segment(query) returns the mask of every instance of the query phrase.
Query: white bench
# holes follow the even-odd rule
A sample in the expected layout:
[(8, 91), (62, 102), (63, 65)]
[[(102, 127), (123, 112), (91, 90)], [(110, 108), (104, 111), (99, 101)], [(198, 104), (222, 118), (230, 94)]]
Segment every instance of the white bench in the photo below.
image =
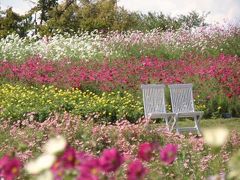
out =
[[(141, 87), (143, 94), (144, 112), (145, 118), (151, 119), (155, 119), (160, 118), (164, 119), (168, 130), (171, 131), (172, 131), (176, 123), (176, 113), (170, 113), (166, 112), (165, 95), (165, 85), (161, 84), (148, 84), (144, 85), (141, 85)], [(170, 123), (172, 123), (171, 127), (170, 128)]]
[[(197, 133), (201, 135), (199, 122), (202, 117), (204, 112), (202, 111), (195, 111), (194, 104), (194, 102), (192, 90), (193, 85), (191, 84), (171, 84), (173, 85), (168, 85), (168, 86), (170, 90), (171, 101), (172, 109), (173, 113), (176, 113), (176, 120), (174, 126), (175, 127), (177, 132), (184, 131), (197, 131)], [(194, 127), (178, 127), (178, 122), (179, 118), (185, 118), (187, 117), (191, 117), (194, 119), (195, 125)]]

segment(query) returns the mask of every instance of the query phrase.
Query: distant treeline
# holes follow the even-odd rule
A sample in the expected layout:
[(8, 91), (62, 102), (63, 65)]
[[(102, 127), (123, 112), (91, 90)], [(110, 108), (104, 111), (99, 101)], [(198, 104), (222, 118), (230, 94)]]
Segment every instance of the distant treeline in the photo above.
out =
[[(64, 33), (66, 32), (72, 34), (79, 33), (85, 31), (90, 31), (97, 30), (104, 33), (111, 31), (120, 31), (135, 30), (146, 31), (157, 28), (163, 31), (170, 30), (176, 30), (182, 27), (187, 28), (206, 25), (205, 20), (207, 14), (203, 14), (201, 15), (193, 11), (187, 15), (180, 15), (177, 17), (171, 17), (160, 12), (158, 13), (153, 13), (143, 14), (139, 12), (130, 12), (119, 6), (118, 7), (117, 0), (66, 0), (60, 3), (56, 0), (38, 0), (34, 5), (34, 7), (24, 15), (19, 15), (10, 8), (3, 11), (0, 8), (0, 38), (3, 38), (12, 33), (17, 33), (20, 37), (24, 37), (30, 34), (51, 35), (55, 33)], [(30, 0), (28, 1), (34, 3)]]

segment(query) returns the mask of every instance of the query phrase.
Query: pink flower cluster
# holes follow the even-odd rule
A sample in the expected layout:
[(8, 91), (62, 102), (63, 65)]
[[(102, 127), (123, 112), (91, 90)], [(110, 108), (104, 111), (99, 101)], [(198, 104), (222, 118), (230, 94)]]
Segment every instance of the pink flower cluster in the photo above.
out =
[(12, 81), (20, 81), (32, 84), (50, 84), (62, 87), (73, 87), (84, 88), (89, 87), (106, 91), (118, 89), (139, 89), (139, 85), (142, 83), (163, 83), (167, 84), (174, 83), (184, 83), (189, 81), (194, 82), (193, 76), (194, 77), (200, 78), (201, 83), (214, 79), (229, 97), (240, 95), (240, 83), (239, 79), (240, 73), (240, 58), (222, 54), (217, 57), (207, 57), (188, 55), (183, 59), (167, 61), (163, 59), (151, 58), (146, 57), (139, 60), (134, 58), (127, 61), (120, 60), (116, 60), (112, 62), (106, 61), (102, 63), (94, 61), (86, 62), (82, 62), (60, 61), (56, 62), (52, 61), (45, 61), (38, 57), (34, 57), (21, 64), (10, 62), (0, 62), (0, 78)]
[[(109, 149), (105, 149), (99, 157), (94, 156), (85, 152), (78, 152), (73, 147), (67, 146), (64, 152), (58, 155), (58, 157), (54, 164), (52, 165), (51, 170), (54, 176), (54, 179), (59, 180), (64, 179), (65, 173), (68, 171), (74, 170), (78, 172), (76, 178), (76, 179), (81, 180), (97, 180), (101, 177), (115, 177), (114, 174), (126, 160), (118, 150), (114, 148)], [(128, 180), (136, 180), (144, 178), (148, 171), (148, 170), (144, 165), (143, 161), (149, 162), (153, 156), (154, 152), (159, 147), (151, 143), (146, 143), (140, 144), (138, 152), (138, 158), (128, 163), (128, 168), (126, 173)], [(5, 154), (0, 160), (0, 176), (7, 180), (11, 180), (18, 176), (21, 168), (21, 162), (15, 157), (11, 157)], [(165, 165), (172, 164), (176, 158), (177, 154), (177, 145), (171, 144), (167, 144), (166, 146), (160, 149), (160, 158)]]
[[(67, 147), (65, 151), (57, 160), (52, 167), (51, 170), (53, 172), (55, 179), (62, 179), (65, 170), (75, 168), (79, 173), (77, 179), (82, 180), (87, 179), (92, 180), (90, 179), (97, 180), (101, 176), (109, 176), (113, 173), (117, 171), (122, 164), (123, 164), (125, 160), (123, 156), (119, 153), (117, 149), (113, 148), (104, 150), (100, 157), (96, 157), (84, 152), (76, 152), (72, 147)], [(143, 178), (146, 174), (148, 170), (144, 166), (142, 161), (150, 161), (153, 155), (153, 151), (158, 147), (151, 143), (144, 143), (140, 144), (138, 154), (138, 159), (134, 160), (128, 164), (127, 177), (128, 180), (135, 180)], [(172, 144), (168, 144), (160, 150), (160, 158), (164, 164), (168, 165), (173, 163), (176, 158), (177, 152), (177, 145)]]
[(110, 149), (106, 149), (99, 158), (84, 152), (77, 152), (74, 148), (70, 147), (67, 147), (63, 154), (59, 156), (55, 163), (53, 165), (51, 169), (51, 170), (54, 175), (55, 179), (63, 179), (65, 170), (69, 170), (74, 169), (78, 171), (79, 173), (77, 177), (77, 179), (89, 179), (89, 180), (93, 179), (98, 179), (101, 173), (109, 173), (114, 172), (121, 166), (124, 161), (122, 155), (115, 149), (114, 148)]

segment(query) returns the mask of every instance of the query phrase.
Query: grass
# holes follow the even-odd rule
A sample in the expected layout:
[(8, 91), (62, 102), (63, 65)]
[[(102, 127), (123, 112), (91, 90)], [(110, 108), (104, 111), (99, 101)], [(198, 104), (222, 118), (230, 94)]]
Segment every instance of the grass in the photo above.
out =
[[(240, 118), (231, 118), (225, 119), (219, 118), (221, 119), (202, 119), (200, 122), (200, 126), (202, 129), (212, 127), (219, 127), (219, 126), (228, 128), (230, 130), (238, 130), (236, 131), (240, 132)], [(194, 126), (194, 121), (189, 119), (181, 120), (180, 118), (179, 123), (179, 127), (183, 126), (185, 127), (190, 126)]]
[[(201, 119), (200, 122), (200, 128), (202, 129), (207, 128), (220, 127), (224, 127), (230, 130), (235, 130), (240, 133), (240, 118), (230, 118), (222, 119), (224, 118), (219, 118), (217, 119)], [(193, 119), (179, 119), (178, 124), (179, 127), (194, 127), (194, 123)], [(159, 124), (165, 126), (165, 123), (161, 121), (160, 123), (157, 123), (158, 126)], [(154, 127), (155, 125), (155, 124), (153, 125)]]

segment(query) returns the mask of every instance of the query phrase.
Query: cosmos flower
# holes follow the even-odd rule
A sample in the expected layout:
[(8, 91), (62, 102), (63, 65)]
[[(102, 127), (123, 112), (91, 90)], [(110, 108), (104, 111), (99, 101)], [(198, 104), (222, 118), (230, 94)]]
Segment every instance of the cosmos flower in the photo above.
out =
[(161, 148), (160, 153), (160, 158), (164, 163), (168, 165), (173, 163), (177, 156), (177, 152), (178, 146), (174, 144), (167, 144), (165, 147)]
[(143, 179), (147, 172), (147, 170), (144, 166), (140, 160), (136, 160), (132, 162), (128, 165), (127, 175), (127, 179), (130, 180), (139, 180)]
[(56, 159), (57, 158), (53, 155), (49, 154), (43, 154), (40, 156), (35, 160), (33, 160), (27, 163), (25, 166), (26, 171), (30, 174), (38, 174), (43, 171), (49, 169), (54, 163)]
[(219, 147), (217, 146), (222, 146), (227, 140), (229, 133), (228, 129), (219, 127), (220, 128), (211, 128), (205, 129), (203, 130), (203, 134), (204, 142), (209, 145), (212, 146)]
[(138, 158), (142, 159), (144, 161), (150, 161), (151, 157), (152, 157), (154, 148), (152, 143), (149, 143), (148, 142), (140, 144), (138, 152)]
[(67, 145), (66, 139), (65, 138), (61, 136), (57, 136), (57, 137), (50, 139), (49, 140), (43, 147), (43, 151), (48, 154), (56, 154), (60, 152), (63, 152)]
[(99, 160), (100, 162), (101, 168), (106, 172), (116, 171), (121, 165), (123, 162), (123, 158), (119, 152), (114, 148), (110, 149), (108, 149), (104, 150)]
[(0, 160), (0, 177), (2, 177), (6, 180), (12, 180), (16, 178), (14, 177), (17, 177), (20, 171), (22, 164), (16, 157), (11, 157), (7, 155), (3, 156)]

